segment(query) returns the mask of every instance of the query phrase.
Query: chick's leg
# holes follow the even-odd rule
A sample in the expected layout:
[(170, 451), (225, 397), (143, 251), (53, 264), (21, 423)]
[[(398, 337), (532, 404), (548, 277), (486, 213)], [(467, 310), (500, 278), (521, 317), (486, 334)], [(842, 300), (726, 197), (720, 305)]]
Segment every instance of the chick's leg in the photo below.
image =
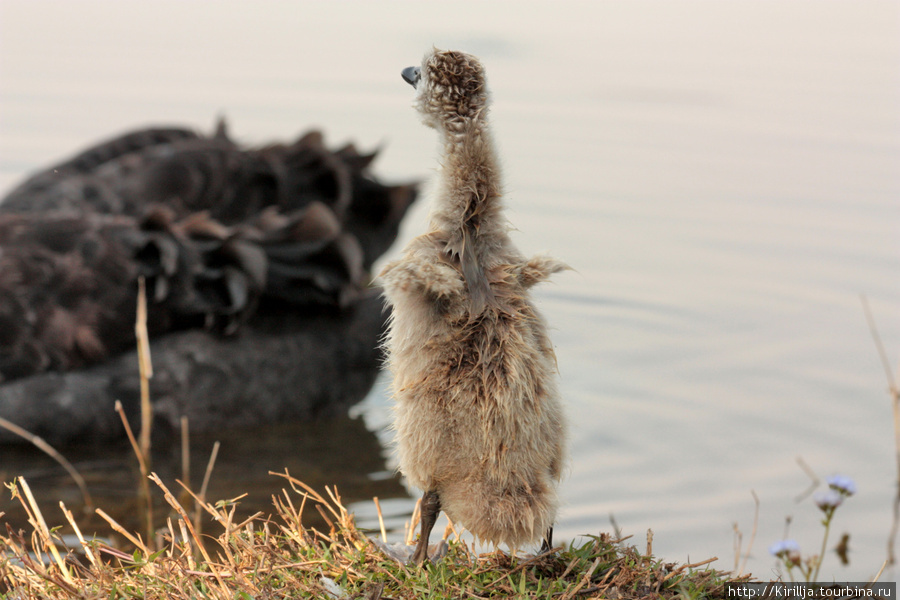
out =
[(417, 546), (414, 553), (410, 559), (411, 564), (412, 563), (421, 565), (428, 556), (428, 545), (429, 537), (441, 508), (440, 498), (437, 492), (433, 491), (426, 491), (422, 497), (421, 506), (421, 526), (420, 535)]

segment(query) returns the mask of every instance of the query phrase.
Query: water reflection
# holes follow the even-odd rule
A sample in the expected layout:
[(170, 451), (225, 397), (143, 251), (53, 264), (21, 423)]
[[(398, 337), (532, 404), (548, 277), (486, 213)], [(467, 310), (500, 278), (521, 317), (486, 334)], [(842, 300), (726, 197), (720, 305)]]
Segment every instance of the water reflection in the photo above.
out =
[[(238, 519), (262, 511), (265, 515), (273, 512), (271, 497), (287, 487), (285, 480), (267, 473), (288, 471), (291, 475), (320, 491), (336, 485), (344, 503), (365, 506), (376, 495), (394, 512), (390, 498), (408, 499), (407, 492), (393, 473), (387, 470), (381, 444), (360, 418), (340, 417), (307, 423), (290, 423), (249, 430), (225, 430), (192, 436), (190, 447), (190, 471), (193, 490), (198, 492), (215, 440), (221, 444), (206, 496), (212, 502), (231, 499), (246, 492), (247, 496), (239, 500)], [(137, 493), (139, 473), (135, 457), (126, 443), (102, 447), (69, 447), (62, 452), (84, 477), (95, 503), (130, 531), (142, 531)], [(20, 474), (27, 480), (50, 526), (66, 523), (59, 509), (60, 500), (77, 515), (82, 514), (78, 524), (84, 533), (115, 536), (105, 522), (95, 514), (84, 512), (85, 506), (79, 491), (62, 467), (45, 454), (30, 446), (4, 446), (0, 480), (9, 481)], [(176, 439), (154, 444), (152, 468), (174, 493), (181, 489), (174, 480), (182, 479), (181, 450)], [(13, 527), (31, 531), (26, 515), (20, 504), (7, 494), (0, 496), (0, 511), (7, 514), (2, 518)], [(170, 511), (158, 490), (154, 490), (157, 526), (163, 526)], [(308, 524), (321, 527), (323, 523), (317, 511), (311, 508), (304, 513)]]

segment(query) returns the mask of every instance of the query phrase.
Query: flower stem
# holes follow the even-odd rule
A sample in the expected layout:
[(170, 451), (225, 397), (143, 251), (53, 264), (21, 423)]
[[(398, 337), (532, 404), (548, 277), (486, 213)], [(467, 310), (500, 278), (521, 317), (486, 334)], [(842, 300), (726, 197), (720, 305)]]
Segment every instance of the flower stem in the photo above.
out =
[(808, 582), (812, 581), (813, 582), (817, 581), (818, 575), (825, 556), (827, 546), (827, 542), (830, 530), (830, 526), (834, 512), (834, 508), (832, 508), (826, 512), (826, 517), (823, 523), (825, 530), (821, 550), (816, 565), (812, 578), (807, 580)]

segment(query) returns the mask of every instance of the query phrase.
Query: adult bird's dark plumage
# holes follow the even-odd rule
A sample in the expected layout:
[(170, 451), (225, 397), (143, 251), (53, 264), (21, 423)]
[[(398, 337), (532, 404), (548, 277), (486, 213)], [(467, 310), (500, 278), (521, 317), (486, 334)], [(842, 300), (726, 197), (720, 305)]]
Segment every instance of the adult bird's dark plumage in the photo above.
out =
[[(159, 364), (178, 363), (165, 357), (170, 340), (173, 356), (189, 352), (176, 336), (193, 333), (192, 352), (203, 355), (205, 339), (211, 348), (234, 337), (230, 352), (218, 353), (216, 368), (225, 379), (234, 374), (248, 347), (265, 352), (253, 339), (293, 335), (295, 347), (325, 315), (339, 322), (344, 314), (367, 315), (330, 344), (319, 330), (322, 347), (310, 346), (307, 351), (345, 361), (370, 383), (378, 367), (377, 340), (384, 326), (384, 314), (359, 307), (378, 301), (365, 293), (370, 265), (394, 242), (400, 221), (417, 194), (414, 184), (387, 186), (374, 179), (368, 171), (375, 154), (360, 154), (352, 145), (331, 152), (316, 131), (289, 143), (247, 149), (232, 141), (222, 124), (212, 137), (179, 128), (148, 128), (110, 139), (29, 178), (0, 202), (0, 415), (54, 437), (54, 415), (23, 423), (22, 397), (60, 409), (63, 395), (116, 386), (109, 382), (134, 375), (108, 371), (108, 361), (134, 348), (134, 322), (138, 277), (146, 279), (149, 303), (148, 324)], [(268, 402), (271, 415), (299, 413), (291, 404), (322, 396), (326, 381), (310, 381), (269, 400), (248, 398), (247, 403)], [(183, 398), (176, 384), (165, 391), (177, 406), (213, 405), (194, 391), (189, 399), (185, 382)], [(269, 357), (274, 372), (290, 370), (278, 361), (289, 353)], [(360, 347), (360, 356), (341, 351), (341, 339), (349, 347)], [(76, 372), (81, 384), (72, 388), (64, 382)], [(178, 378), (158, 373), (155, 386)], [(198, 414), (192, 428), (203, 428), (204, 414)], [(96, 385), (84, 384), (96, 368)], [(284, 321), (284, 328), (274, 332), (272, 322)], [(362, 397), (339, 399), (344, 406)]]

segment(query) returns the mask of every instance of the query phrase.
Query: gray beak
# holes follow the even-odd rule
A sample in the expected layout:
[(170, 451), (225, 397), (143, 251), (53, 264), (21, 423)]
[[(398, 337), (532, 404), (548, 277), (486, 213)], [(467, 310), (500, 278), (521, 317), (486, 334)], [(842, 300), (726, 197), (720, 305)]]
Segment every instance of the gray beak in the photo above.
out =
[(401, 75), (404, 80), (415, 88), (420, 78), (420, 67), (408, 67), (402, 70)]

